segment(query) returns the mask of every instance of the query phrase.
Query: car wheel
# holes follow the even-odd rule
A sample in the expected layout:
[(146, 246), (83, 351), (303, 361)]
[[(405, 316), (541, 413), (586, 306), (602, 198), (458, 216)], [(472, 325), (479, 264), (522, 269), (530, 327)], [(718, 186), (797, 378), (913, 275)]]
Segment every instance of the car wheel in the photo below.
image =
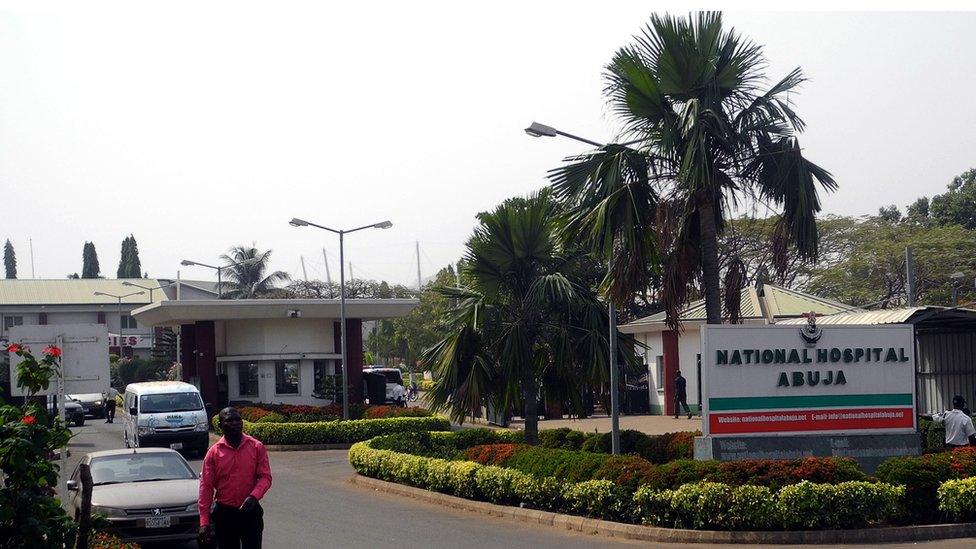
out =
[(84, 425), (85, 424), (85, 420), (83, 416), (81, 417), (76, 419), (74, 423), (75, 425), (79, 427)]

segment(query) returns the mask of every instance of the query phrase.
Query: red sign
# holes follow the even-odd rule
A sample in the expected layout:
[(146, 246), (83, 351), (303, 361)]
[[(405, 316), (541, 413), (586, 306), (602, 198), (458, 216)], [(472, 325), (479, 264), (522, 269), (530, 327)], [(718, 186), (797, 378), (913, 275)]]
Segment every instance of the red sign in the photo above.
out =
[(843, 430), (848, 431), (882, 429), (913, 428), (914, 412), (913, 408), (872, 408), (776, 410), (728, 413), (709, 413), (709, 432), (716, 434), (764, 433), (786, 431), (807, 432)]

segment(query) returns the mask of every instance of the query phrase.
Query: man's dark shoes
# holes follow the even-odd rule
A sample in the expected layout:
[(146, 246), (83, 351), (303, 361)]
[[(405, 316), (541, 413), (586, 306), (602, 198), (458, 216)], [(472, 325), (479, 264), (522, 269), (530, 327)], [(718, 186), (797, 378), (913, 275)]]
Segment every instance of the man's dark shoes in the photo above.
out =
[(692, 415), (690, 412), (687, 417), (688, 419), (692, 419)]

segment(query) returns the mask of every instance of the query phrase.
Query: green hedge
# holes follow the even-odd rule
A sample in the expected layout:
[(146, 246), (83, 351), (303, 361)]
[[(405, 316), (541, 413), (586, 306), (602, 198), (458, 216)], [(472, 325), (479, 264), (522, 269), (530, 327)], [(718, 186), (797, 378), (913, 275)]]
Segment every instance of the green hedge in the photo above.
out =
[[(244, 422), (244, 431), (265, 444), (282, 445), (313, 444), (334, 444), (359, 442), (383, 435), (395, 433), (437, 431), (450, 431), (450, 422), (442, 417), (399, 417), (395, 418), (301, 423), (276, 423)], [(219, 432), (218, 416), (211, 419), (215, 429)]]
[[(541, 478), (512, 469), (470, 462), (415, 455), (375, 448), (376, 439), (353, 445), (349, 453), (350, 463), (362, 475), (473, 499), (606, 519), (699, 529), (745, 529), (844, 528), (884, 522), (895, 516), (904, 490), (900, 487), (862, 482), (849, 482), (833, 485), (802, 483), (775, 491), (759, 486), (732, 486), (716, 483), (689, 484), (674, 490), (657, 490), (645, 485), (634, 493), (609, 480), (590, 480), (579, 482), (564, 482), (551, 477)], [(431, 433), (443, 443), (451, 437)], [(388, 447), (392, 437), (383, 437)]]
[(976, 477), (970, 477), (965, 479), (950, 480), (943, 483), (938, 489), (937, 494), (939, 509), (954, 521), (976, 521)]
[[(668, 433), (661, 435), (650, 435), (634, 430), (623, 430), (620, 434), (620, 448), (622, 454), (635, 454), (655, 464), (662, 464), (679, 459), (689, 459), (693, 457), (693, 446), (694, 436), (702, 434), (698, 431), (687, 431)], [(580, 450), (596, 453), (610, 454), (612, 446), (611, 433), (585, 433), (567, 428), (540, 431), (540, 445), (545, 448), (571, 450)]]
[(925, 523), (940, 522), (945, 518), (939, 507), (938, 490), (946, 481), (976, 476), (976, 448), (964, 447), (953, 451), (925, 455), (917, 457), (899, 457), (886, 459), (875, 472), (875, 477), (883, 482), (906, 486), (904, 521), (911, 523)]

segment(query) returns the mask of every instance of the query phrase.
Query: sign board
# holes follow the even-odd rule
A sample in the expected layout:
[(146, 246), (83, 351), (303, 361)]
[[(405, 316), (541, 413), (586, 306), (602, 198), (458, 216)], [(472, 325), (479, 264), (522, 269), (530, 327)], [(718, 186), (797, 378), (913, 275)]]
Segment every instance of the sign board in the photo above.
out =
[(831, 434), (913, 433), (915, 429), (915, 364), (913, 327), (908, 325), (858, 326), (833, 325), (818, 327), (813, 321), (803, 326), (750, 326), (738, 325), (704, 326), (701, 332), (702, 347), (703, 433), (713, 437), (773, 436), (807, 434)]
[[(68, 394), (103, 393), (110, 385), (110, 368), (107, 347), (108, 334), (105, 324), (65, 324), (63, 325), (24, 325), (11, 327), (9, 333), (9, 343), (17, 343), (29, 347), (34, 355), (40, 359), (44, 346), (55, 345), (60, 335), (62, 343), (62, 366), (65, 383), (64, 392)], [(23, 391), (16, 386), (16, 366), (22, 360), (16, 354), (10, 353), (11, 396), (23, 396)], [(48, 390), (40, 394), (57, 394), (57, 384), (52, 382)]]
[(140, 348), (145, 348), (147, 349), (152, 347), (152, 335), (148, 334), (129, 334), (121, 336), (120, 335), (108, 333), (108, 347), (116, 347), (120, 346), (120, 340), (123, 347)]

